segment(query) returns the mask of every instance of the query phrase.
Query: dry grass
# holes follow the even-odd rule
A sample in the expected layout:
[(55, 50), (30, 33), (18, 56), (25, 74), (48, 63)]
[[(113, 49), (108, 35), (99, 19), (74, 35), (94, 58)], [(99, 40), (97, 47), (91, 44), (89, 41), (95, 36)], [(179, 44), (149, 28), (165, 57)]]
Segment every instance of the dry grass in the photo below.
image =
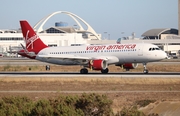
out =
[(75, 83), (73, 82), (79, 83), (83, 83), (83, 82), (87, 83), (91, 83), (108, 84), (180, 84), (180, 78), (161, 78), (157, 77), (147, 78), (125, 78), (107, 77), (103, 78), (93, 77), (94, 78), (88, 77), (77, 77), (73, 78), (69, 77), (59, 77), (61, 78), (53, 77), (38, 77), (34, 78), (30, 77), (15, 77), (17, 78), (11, 77), (1, 77), (0, 80), (0, 82), (53, 82), (70, 83)]

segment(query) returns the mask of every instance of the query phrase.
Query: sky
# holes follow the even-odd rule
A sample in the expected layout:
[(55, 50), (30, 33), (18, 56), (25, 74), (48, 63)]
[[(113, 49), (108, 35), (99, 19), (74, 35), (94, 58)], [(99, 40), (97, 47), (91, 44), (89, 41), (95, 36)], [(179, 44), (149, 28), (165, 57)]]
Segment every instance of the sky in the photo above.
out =
[[(1, 0), (0, 9), (0, 29), (16, 29), (20, 28), (19, 20), (26, 20), (33, 26), (39, 21), (46, 16), (54, 12), (59, 11), (67, 11), (72, 13), (80, 17), (92, 26), (93, 29), (98, 33), (102, 34), (102, 38), (107, 38), (115, 40), (121, 37), (127, 36), (131, 36), (134, 31), (136, 37), (141, 37), (142, 34), (148, 30), (156, 28), (173, 28), (178, 29), (178, 0)], [(50, 19), (44, 26), (45, 29), (49, 27), (54, 26), (55, 22), (66, 22), (70, 26), (75, 25), (75, 22), (68, 16), (64, 14), (57, 14)]]

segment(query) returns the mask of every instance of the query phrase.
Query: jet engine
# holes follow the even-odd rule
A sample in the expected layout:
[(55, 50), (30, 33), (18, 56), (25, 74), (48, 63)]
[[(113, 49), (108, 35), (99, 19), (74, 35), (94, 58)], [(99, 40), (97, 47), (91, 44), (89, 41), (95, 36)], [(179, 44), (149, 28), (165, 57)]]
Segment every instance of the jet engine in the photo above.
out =
[(115, 66), (120, 66), (122, 68), (127, 70), (127, 71), (131, 69), (134, 69), (138, 67), (138, 63), (127, 63), (123, 64), (119, 64)]
[(138, 63), (127, 63), (120, 66), (123, 68), (126, 69), (134, 69), (138, 67)]
[(107, 67), (108, 66), (106, 61), (101, 59), (95, 59), (97, 60), (93, 60), (89, 61), (89, 68), (93, 69), (94, 70), (103, 70), (101, 69), (105, 70)]

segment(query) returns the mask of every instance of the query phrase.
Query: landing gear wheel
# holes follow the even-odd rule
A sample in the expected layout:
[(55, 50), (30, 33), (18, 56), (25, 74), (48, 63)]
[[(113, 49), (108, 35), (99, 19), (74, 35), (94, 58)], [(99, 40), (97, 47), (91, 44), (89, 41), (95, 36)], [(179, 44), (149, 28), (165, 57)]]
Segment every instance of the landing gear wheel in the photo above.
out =
[(144, 71), (143, 72), (144, 74), (148, 74), (148, 69), (146, 67), (147, 64), (145, 63), (143, 63)]
[(106, 74), (110, 71), (109, 70), (107, 67), (106, 69), (102, 69), (101, 72), (102, 74)]
[(46, 65), (45, 69), (46, 67), (46, 70), (50, 70), (50, 65)]
[(148, 74), (148, 70), (147, 69), (143, 71), (144, 74)]
[(80, 71), (81, 74), (87, 74), (88, 72), (89, 71), (85, 68), (82, 68)]

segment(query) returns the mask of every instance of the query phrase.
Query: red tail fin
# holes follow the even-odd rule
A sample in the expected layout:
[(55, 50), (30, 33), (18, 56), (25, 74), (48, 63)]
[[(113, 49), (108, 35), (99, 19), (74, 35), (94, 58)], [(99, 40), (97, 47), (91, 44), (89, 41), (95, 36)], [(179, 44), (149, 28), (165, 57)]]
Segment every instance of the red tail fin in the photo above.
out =
[(43, 43), (39, 37), (32, 28), (27, 21), (23, 20), (24, 21), (20, 21), (20, 23), (24, 39), (25, 39), (26, 47), (27, 50), (30, 51), (35, 52), (36, 54), (41, 50), (44, 48), (49, 47)]

